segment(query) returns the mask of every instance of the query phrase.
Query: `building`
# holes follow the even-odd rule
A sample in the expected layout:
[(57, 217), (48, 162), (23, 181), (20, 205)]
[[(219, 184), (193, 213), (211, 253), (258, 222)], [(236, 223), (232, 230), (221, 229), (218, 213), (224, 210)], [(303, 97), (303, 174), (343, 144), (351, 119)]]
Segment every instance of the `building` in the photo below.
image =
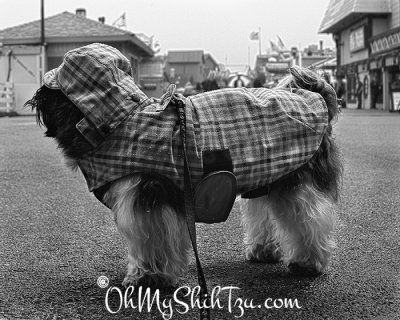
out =
[(318, 32), (331, 34), (336, 43), (337, 53), (337, 76), (343, 78), (346, 84), (346, 98), (348, 107), (357, 107), (356, 88), (359, 79), (363, 85), (362, 100), (362, 107), (367, 109), (374, 108), (392, 111), (399, 108), (400, 96), (400, 75), (399, 64), (400, 42), (400, 2), (393, 0), (331, 0)]
[(209, 75), (210, 71), (221, 71), (220, 66), (220, 65), (210, 53), (205, 53), (204, 56), (204, 65), (203, 76), (206, 77)]
[(276, 84), (282, 77), (286, 76), (289, 68), (293, 65), (299, 65), (304, 67), (313, 66), (323, 70), (326, 70), (330, 77), (332, 70), (336, 68), (336, 60), (335, 51), (331, 48), (323, 48), (323, 41), (320, 41), (319, 46), (315, 44), (312, 44), (300, 51), (297, 47), (293, 47), (289, 50), (285, 48), (272, 47), (269, 53), (257, 55), (254, 69), (256, 74), (261, 72), (266, 74), (266, 83), (270, 85)]
[(203, 50), (183, 50), (181, 51), (168, 51), (166, 58), (166, 65), (165, 70), (171, 83), (175, 83), (179, 87), (183, 87), (189, 83), (193, 85), (199, 84), (206, 79), (211, 71), (219, 71), (220, 66), (211, 54), (205, 54)]
[(288, 70), (293, 63), (291, 58), (284, 57), (276, 52), (272, 52), (267, 54), (260, 54), (256, 56), (255, 67), (256, 74), (260, 73), (264, 73), (266, 76), (266, 85), (271, 86), (275, 85), (282, 78), (287, 75)]
[(147, 59), (143, 59), (140, 64), (140, 84), (141, 88), (146, 95), (150, 97), (160, 98), (165, 92), (167, 88), (170, 83), (168, 76), (166, 76), (164, 68), (164, 56), (157, 56)]
[(77, 9), (76, 14), (64, 12), (44, 19), (44, 39), (42, 38), (41, 19), (21, 25), (0, 30), (0, 82), (12, 82), (14, 85), (17, 113), (24, 113), (31, 112), (22, 109), (23, 104), (27, 101), (42, 84), (43, 74), (47, 71), (59, 66), (65, 53), (72, 49), (96, 42), (107, 44), (118, 49), (128, 58), (131, 63), (135, 80), (139, 78), (140, 66), (140, 60), (154, 56), (154, 51), (131, 32), (107, 25), (102, 17), (98, 21), (87, 18), (85, 9)]

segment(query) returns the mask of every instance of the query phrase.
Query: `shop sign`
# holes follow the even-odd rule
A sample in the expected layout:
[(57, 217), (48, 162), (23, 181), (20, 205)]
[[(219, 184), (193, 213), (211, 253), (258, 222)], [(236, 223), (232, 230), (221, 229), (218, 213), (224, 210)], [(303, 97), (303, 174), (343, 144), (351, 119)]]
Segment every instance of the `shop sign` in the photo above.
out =
[(350, 32), (350, 39), (349, 43), (350, 47), (350, 52), (355, 52), (366, 48), (365, 41), (365, 28), (366, 27), (362, 26)]
[(373, 70), (378, 69), (382, 67), (382, 59), (377, 59), (379, 60), (374, 60), (370, 62), (370, 70)]
[(271, 73), (280, 73), (287, 72), (290, 66), (289, 63), (277, 62), (267, 62), (265, 66), (266, 66), (266, 70)]
[(381, 38), (371, 41), (370, 45), (371, 47), (371, 54), (373, 54), (383, 52), (400, 46), (400, 30), (397, 29), (397, 31), (389, 35), (387, 35)]
[(396, 66), (398, 65), (398, 56), (390, 56), (392, 57), (387, 57), (385, 60), (385, 67)]

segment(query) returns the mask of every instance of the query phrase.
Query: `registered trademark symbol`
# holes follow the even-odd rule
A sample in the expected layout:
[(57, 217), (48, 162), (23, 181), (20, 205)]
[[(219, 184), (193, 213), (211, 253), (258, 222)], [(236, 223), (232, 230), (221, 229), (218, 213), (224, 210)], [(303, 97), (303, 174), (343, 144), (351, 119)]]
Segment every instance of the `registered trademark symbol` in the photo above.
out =
[(109, 283), (109, 279), (105, 276), (100, 276), (97, 280), (97, 284), (100, 288), (104, 288), (108, 287)]

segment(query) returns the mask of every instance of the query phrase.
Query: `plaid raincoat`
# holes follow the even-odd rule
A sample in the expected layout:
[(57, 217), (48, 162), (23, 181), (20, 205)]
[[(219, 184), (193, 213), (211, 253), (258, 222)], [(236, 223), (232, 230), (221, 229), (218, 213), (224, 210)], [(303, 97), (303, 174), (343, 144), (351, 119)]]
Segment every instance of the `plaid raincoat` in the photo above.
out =
[[(129, 62), (118, 50), (101, 44), (94, 44), (68, 52), (61, 66), (45, 75), (45, 84), (52, 89), (61, 89), (78, 108), (84, 113), (85, 117), (76, 127), (92, 145), (94, 149), (83, 155), (79, 162), (79, 166), (86, 179), (90, 191), (94, 191), (117, 179), (133, 173), (146, 172), (157, 172), (169, 178), (183, 191), (184, 164), (183, 149), (177, 113), (171, 99), (176, 95), (172, 86), (161, 100), (147, 97), (133, 82)], [(320, 94), (300, 89), (292, 89), (236, 88), (213, 91), (184, 98), (186, 118), (186, 149), (192, 181), (194, 188), (207, 173), (220, 170), (229, 170), (237, 177), (238, 191), (241, 194), (266, 186), (309, 161), (319, 147), (328, 123), (328, 113), (326, 103)]]

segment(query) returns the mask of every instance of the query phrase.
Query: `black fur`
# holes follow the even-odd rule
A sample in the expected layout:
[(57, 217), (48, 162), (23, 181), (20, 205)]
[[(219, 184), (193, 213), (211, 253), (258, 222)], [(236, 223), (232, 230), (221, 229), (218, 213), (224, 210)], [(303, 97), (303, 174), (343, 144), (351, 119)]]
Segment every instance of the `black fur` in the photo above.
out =
[(179, 213), (184, 212), (183, 207), (183, 201), (184, 199), (183, 192), (178, 188), (166, 177), (157, 173), (150, 172), (141, 173), (141, 178), (137, 187), (139, 192), (142, 196), (135, 199), (134, 206), (140, 212), (144, 212), (152, 210), (162, 211), (163, 206), (167, 205)]
[(47, 129), (45, 133), (45, 137), (55, 138), (65, 156), (76, 159), (80, 158), (82, 154), (92, 149), (92, 147), (88, 141), (84, 138), (76, 128), (77, 123), (84, 118), (83, 113), (65, 96), (61, 90), (54, 90), (43, 86), (38, 89), (33, 98), (28, 101), (24, 104), (24, 107), (31, 107), (33, 111), (35, 108), (37, 121), (40, 126), (44, 125)]

